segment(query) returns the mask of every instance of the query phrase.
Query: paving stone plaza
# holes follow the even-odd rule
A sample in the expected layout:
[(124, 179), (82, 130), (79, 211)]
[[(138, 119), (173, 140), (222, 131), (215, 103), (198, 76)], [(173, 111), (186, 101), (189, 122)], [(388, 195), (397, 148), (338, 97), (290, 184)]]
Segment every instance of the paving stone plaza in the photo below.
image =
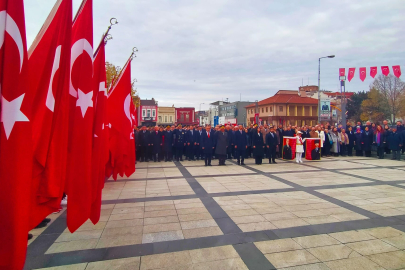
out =
[(100, 222), (95, 226), (89, 221), (72, 235), (66, 228), (66, 209), (60, 213), (50, 215), (52, 222), (45, 228), (31, 230), (34, 237), (29, 243), (25, 269), (67, 269), (71, 270), (132, 269), (148, 270), (153, 269), (177, 270), (276, 269), (302, 270), (319, 269), (405, 269), (405, 162), (361, 157), (337, 157), (299, 164), (288, 161), (277, 160), (278, 164), (254, 165), (254, 159), (245, 160), (246, 166), (238, 166), (235, 161), (227, 161), (227, 166), (216, 166), (217, 160), (213, 161), (213, 167), (205, 167), (203, 161), (165, 162), (138, 163), (136, 172), (130, 177), (107, 182), (103, 191), (103, 202)]

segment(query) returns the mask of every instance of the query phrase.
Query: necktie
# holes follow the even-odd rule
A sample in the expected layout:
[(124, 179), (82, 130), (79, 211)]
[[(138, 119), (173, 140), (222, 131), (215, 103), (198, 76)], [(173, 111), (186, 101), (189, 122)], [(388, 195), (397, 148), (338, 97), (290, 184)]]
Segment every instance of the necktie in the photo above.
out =
[(210, 133), (208, 133), (208, 138), (210, 138)]
[(242, 131), (240, 131), (240, 134), (242, 134)]

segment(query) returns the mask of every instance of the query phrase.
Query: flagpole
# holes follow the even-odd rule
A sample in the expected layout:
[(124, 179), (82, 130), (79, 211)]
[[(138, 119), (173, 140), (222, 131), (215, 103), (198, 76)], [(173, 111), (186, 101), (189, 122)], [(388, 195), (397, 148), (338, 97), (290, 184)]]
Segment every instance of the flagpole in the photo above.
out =
[(129, 62), (133, 60), (136, 56), (136, 54), (134, 53), (138, 52), (138, 51), (137, 47), (133, 47), (132, 53), (131, 54), (129, 58), (122, 69), (120, 71), (118, 75), (114, 77), (111, 84), (109, 89), (108, 90), (109, 95), (110, 93), (110, 92), (113, 88), (115, 85), (117, 77), (118, 79), (121, 75), (121, 74), (125, 69)]
[(112, 39), (112, 37), (113, 36), (109, 35), (109, 31), (111, 30), (112, 26), (118, 24), (118, 22), (116, 18), (111, 18), (110, 20), (110, 24), (107, 29), (107, 30), (103, 35), (99, 45), (94, 53), (94, 57), (96, 56), (100, 48), (101, 43), (104, 42), (107, 44), (107, 41)]

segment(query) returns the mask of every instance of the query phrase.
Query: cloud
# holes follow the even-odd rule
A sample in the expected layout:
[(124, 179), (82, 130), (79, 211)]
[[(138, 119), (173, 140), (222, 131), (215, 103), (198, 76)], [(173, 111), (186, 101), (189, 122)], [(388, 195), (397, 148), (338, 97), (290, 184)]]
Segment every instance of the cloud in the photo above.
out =
[[(137, 87), (141, 98), (156, 98), (160, 105), (191, 106), (198, 108), (200, 103), (207, 103), (228, 98), (233, 101), (241, 99), (252, 101), (267, 98), (280, 89), (297, 90), (302, 83), (317, 84), (318, 57), (335, 54), (337, 58), (321, 60), (321, 89), (338, 91), (338, 68), (402, 64), (405, 54), (404, 6), (401, 0), (380, 1), (374, 0), (345, 1), (317, 0), (268, 1), (214, 0), (196, 1), (176, 0), (136, 0), (94, 0), (94, 43), (98, 44), (101, 34), (107, 29), (110, 17), (116, 17), (120, 23), (111, 30), (114, 39), (107, 44), (107, 60), (122, 67), (135, 45), (139, 50), (137, 57), (133, 62), (132, 76), (138, 80)], [(26, 0), (28, 43), (32, 42), (53, 4), (35, 0)], [(356, 91), (368, 89), (370, 77), (363, 83), (359, 80), (357, 71), (354, 81), (347, 84), (347, 91)], [(74, 0), (75, 12), (80, 4), (79, 0)]]

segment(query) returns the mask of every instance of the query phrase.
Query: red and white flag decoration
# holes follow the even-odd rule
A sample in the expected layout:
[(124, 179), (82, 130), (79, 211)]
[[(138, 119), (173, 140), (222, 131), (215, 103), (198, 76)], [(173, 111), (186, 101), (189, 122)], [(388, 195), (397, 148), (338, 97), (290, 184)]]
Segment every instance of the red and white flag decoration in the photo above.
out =
[(345, 76), (345, 68), (339, 68), (339, 76)]
[(0, 196), (0, 269), (23, 269), (26, 255), (27, 243), (27, 237), (29, 229), (29, 219), (32, 170), (32, 130), (29, 112), (29, 107), (21, 106), (29, 89), (28, 80), (28, 64), (23, 0), (0, 0), (0, 181), (1, 185)]
[(360, 78), (364, 83), (364, 81), (366, 77), (366, 67), (363, 67), (359, 68), (359, 74)]
[(29, 50), (29, 75), (30, 91), (27, 95), (27, 100), (32, 107), (33, 140), (34, 160), (33, 174), (32, 203), (30, 223), (31, 228), (35, 227), (49, 214), (59, 209), (62, 196), (65, 189), (69, 116), (69, 96), (70, 54), (72, 19), (72, 0), (59, 0), (55, 5)]
[(70, 97), (69, 139), (68, 154), (68, 168), (66, 192), (68, 196), (67, 217), (67, 224), (70, 231), (74, 232), (90, 217), (92, 201), (92, 158), (93, 132), (93, 116), (94, 112), (93, 107), (94, 100), (93, 91), (93, 45), (92, 47), (93, 36), (92, 0), (83, 0), (73, 23), (72, 32), (71, 63), (70, 61), (71, 74), (69, 91)]
[(355, 69), (357, 68), (349, 68), (348, 75), (348, 80), (349, 82), (353, 79), (355, 74)]
[(381, 69), (384, 76), (388, 76), (390, 71), (389, 72), (389, 67), (387, 66), (381, 66)]
[(108, 128), (106, 127), (107, 121), (107, 97), (106, 80), (105, 57), (105, 40), (103, 38), (95, 54), (93, 68), (94, 72), (93, 79), (93, 86), (95, 99), (94, 108), (93, 143), (92, 164), (93, 168), (92, 177), (92, 205), (90, 218), (94, 225), (99, 221), (101, 208), (101, 195), (105, 180), (105, 166), (108, 161), (109, 156), (108, 145)]
[(375, 77), (377, 74), (377, 67), (371, 67), (370, 70), (370, 75), (372, 78), (376, 78)]
[(135, 172), (135, 145), (133, 133), (133, 128), (130, 109), (132, 100), (131, 95), (131, 58), (122, 70), (120, 75), (108, 96), (108, 115), (109, 123), (111, 123), (110, 134), (110, 159), (107, 168), (109, 173), (112, 173), (114, 179), (116, 180), (118, 175), (124, 175), (129, 176)]
[(392, 66), (393, 72), (394, 74), (398, 79), (401, 75), (401, 70), (399, 65), (394, 65), (396, 66)]

